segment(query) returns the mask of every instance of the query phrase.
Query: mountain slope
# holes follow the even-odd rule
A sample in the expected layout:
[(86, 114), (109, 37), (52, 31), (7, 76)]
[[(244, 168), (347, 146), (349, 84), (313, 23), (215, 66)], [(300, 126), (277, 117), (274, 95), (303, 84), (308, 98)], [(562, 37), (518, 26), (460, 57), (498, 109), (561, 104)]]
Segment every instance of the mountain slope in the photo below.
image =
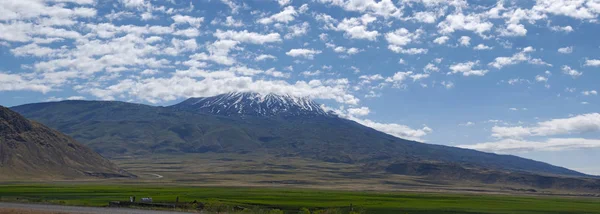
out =
[(34, 121), (30, 121), (18, 114), (4, 107), (0, 106), (0, 178), (8, 179), (29, 178), (69, 178), (92, 177), (130, 177), (130, 174), (119, 169), (113, 164), (96, 153), (75, 141), (71, 138)]
[(400, 139), (361, 125), (353, 121), (328, 115), (307, 117), (280, 117), (240, 114), (209, 114), (205, 111), (206, 107), (185, 109), (178, 105), (171, 107), (157, 107), (120, 102), (84, 101), (64, 101), (59, 102), (31, 104), (14, 107), (14, 110), (65, 132), (106, 156), (129, 154), (176, 153), (202, 153), (206, 152), (229, 153), (233, 155), (237, 153), (254, 153), (284, 157), (288, 156), (308, 158), (322, 161), (364, 164), (375, 169), (380, 169), (399, 162), (450, 162), (473, 168), (473, 167), (572, 176), (586, 176), (578, 172), (544, 163), (508, 155), (499, 155), (470, 150), (444, 146), (427, 144)]

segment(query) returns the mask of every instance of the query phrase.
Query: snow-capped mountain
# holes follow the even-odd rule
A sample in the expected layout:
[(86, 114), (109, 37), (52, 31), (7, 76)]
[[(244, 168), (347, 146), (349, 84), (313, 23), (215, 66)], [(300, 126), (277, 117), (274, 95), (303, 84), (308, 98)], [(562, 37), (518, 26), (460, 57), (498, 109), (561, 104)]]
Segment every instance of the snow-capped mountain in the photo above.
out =
[(200, 112), (228, 116), (234, 116), (238, 115), (243, 116), (332, 116), (320, 107), (321, 106), (309, 98), (303, 97), (298, 97), (287, 95), (279, 95), (271, 93), (267, 94), (263, 94), (250, 92), (232, 92), (211, 97), (191, 98), (170, 107), (181, 110)]

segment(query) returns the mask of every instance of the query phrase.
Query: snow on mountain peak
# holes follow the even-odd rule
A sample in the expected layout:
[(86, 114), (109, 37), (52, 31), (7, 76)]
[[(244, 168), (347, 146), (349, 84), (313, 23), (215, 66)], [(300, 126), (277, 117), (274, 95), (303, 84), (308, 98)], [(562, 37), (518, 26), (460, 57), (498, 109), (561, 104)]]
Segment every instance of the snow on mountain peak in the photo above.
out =
[(330, 115), (318, 104), (308, 97), (298, 97), (290, 95), (280, 95), (272, 93), (265, 94), (250, 92), (232, 92), (211, 97), (191, 98), (173, 106), (174, 108), (228, 116), (236, 115), (255, 116), (325, 116)]

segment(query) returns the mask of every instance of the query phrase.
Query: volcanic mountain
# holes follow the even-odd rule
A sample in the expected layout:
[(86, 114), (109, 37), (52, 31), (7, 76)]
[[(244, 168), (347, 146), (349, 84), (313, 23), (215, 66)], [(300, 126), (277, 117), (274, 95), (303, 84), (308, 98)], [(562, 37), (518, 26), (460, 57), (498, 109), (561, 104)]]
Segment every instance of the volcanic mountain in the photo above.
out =
[(71, 138), (57, 131), (51, 129), (37, 122), (28, 120), (17, 113), (4, 107), (0, 106), (0, 179), (19, 179), (23, 178), (44, 179), (54, 179), (96, 177), (130, 177), (133, 175), (121, 170), (109, 161), (90, 149), (80, 144)]
[(292, 157), (307, 160), (349, 164), (359, 166), (365, 170), (363, 174), (376, 173), (386, 173), (425, 177), (432, 180), (472, 181), (487, 184), (496, 183), (543, 188), (555, 188), (600, 190), (600, 181), (588, 175), (553, 165), (509, 155), (501, 155), (466, 149), (422, 143), (398, 138), (373, 129), (323, 110), (320, 105), (309, 99), (285, 95), (246, 93), (229, 93), (211, 97), (191, 98), (173, 106), (161, 107), (113, 101), (66, 101), (30, 104), (13, 107), (15, 111), (66, 133), (105, 156), (112, 157), (157, 154), (178, 156), (187, 153), (218, 153), (229, 157), (248, 154), (263, 157), (287, 158)]

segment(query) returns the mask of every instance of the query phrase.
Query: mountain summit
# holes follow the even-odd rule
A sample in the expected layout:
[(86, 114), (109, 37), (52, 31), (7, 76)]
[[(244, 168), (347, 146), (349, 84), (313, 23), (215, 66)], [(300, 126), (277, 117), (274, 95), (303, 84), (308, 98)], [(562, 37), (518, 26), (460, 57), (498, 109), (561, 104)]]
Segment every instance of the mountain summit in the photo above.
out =
[(232, 92), (211, 97), (193, 98), (188, 99), (178, 104), (171, 106), (171, 108), (182, 110), (205, 113), (216, 115), (229, 116), (332, 116), (320, 107), (321, 106), (308, 97), (297, 97), (289, 95), (279, 95), (271, 93), (267, 94), (263, 94), (250, 92)]

